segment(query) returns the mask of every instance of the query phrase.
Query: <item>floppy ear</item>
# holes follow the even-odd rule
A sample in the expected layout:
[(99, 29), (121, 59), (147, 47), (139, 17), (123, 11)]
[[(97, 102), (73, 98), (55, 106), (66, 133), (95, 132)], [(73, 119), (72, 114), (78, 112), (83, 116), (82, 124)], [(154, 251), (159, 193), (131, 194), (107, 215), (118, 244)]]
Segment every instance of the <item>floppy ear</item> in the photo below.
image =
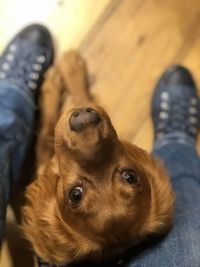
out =
[(49, 251), (52, 251), (52, 246), (51, 242), (53, 234), (55, 212), (57, 208), (56, 199), (56, 190), (59, 177), (53, 168), (57, 169), (51, 162), (46, 164), (40, 168), (38, 173), (37, 178), (31, 185), (29, 185), (26, 191), (26, 203), (22, 210), (22, 223), (21, 228), (24, 234), (26, 239), (30, 241), (36, 254), (43, 258), (46, 253), (49, 254)]
[[(26, 239), (30, 241), (34, 251), (37, 255), (43, 259), (53, 263), (62, 263), (68, 261), (69, 263), (72, 259), (72, 254), (70, 251), (70, 247), (69, 243), (67, 239), (66, 232), (62, 223), (62, 219), (60, 216), (58, 206), (56, 199), (56, 195), (57, 185), (59, 178), (56, 165), (53, 158), (51, 161), (40, 168), (36, 180), (27, 188), (26, 193), (26, 203), (22, 210), (22, 223), (21, 228), (23, 232)], [(63, 247), (65, 248), (65, 253), (63, 257)]]
[(147, 223), (147, 230), (151, 233), (160, 233), (168, 231), (171, 226), (173, 222), (173, 218), (175, 199), (175, 195), (173, 191), (170, 179), (166, 171), (163, 163), (160, 159), (156, 158), (151, 158), (151, 177), (150, 181), (151, 193), (151, 203), (150, 207), (151, 207)]
[(175, 199), (175, 195), (173, 191), (170, 179), (166, 171), (163, 163), (160, 159), (152, 157), (151, 155), (142, 149), (134, 145), (129, 144), (124, 142), (126, 149), (133, 159), (142, 167), (150, 187), (151, 195), (150, 202), (151, 200), (150, 206), (149, 204), (150, 209), (148, 213), (146, 221), (144, 224), (143, 231), (145, 235), (159, 233), (163, 233), (169, 230), (172, 224), (173, 220), (173, 216)]

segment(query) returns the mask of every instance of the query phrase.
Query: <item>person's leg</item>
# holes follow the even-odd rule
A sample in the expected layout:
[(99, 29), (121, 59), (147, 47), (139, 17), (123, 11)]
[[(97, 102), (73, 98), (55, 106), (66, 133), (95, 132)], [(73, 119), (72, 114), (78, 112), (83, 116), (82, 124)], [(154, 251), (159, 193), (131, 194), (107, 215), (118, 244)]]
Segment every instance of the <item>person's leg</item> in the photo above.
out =
[(33, 115), (34, 111), (33, 101), (27, 97), (27, 98), (19, 93), (17, 93), (17, 87), (4, 83), (0, 83), (0, 160), (0, 226), (0, 235), (2, 238), (4, 227), (5, 221), (6, 209), (9, 198), (11, 186), (15, 182), (20, 169), (22, 160), (25, 153), (25, 149), (30, 138), (33, 119)]
[(144, 267), (177, 266), (185, 267), (190, 266), (195, 267), (199, 266), (200, 260), (200, 167), (200, 163), (195, 146), (199, 125), (200, 116), (199, 107), (199, 102), (192, 77), (189, 72), (180, 67), (176, 66), (168, 70), (161, 78), (155, 91), (153, 99), (152, 110), (155, 134), (154, 155), (161, 158), (164, 162), (171, 178), (176, 195), (176, 202), (174, 224), (168, 235), (161, 241), (155, 244), (150, 244), (135, 257), (130, 260), (126, 265), (127, 267), (140, 266)]
[(51, 37), (47, 29), (40, 25), (31, 25), (22, 30), (10, 43), (0, 58), (0, 246), (2, 241), (5, 222), (6, 212), (7, 205), (9, 201), (10, 193), (11, 189), (16, 183), (25, 154), (27, 148), (32, 136), (32, 130), (35, 108), (36, 110), (35, 101), (38, 93), (38, 89), (43, 79), (43, 75), (53, 60), (53, 49)]

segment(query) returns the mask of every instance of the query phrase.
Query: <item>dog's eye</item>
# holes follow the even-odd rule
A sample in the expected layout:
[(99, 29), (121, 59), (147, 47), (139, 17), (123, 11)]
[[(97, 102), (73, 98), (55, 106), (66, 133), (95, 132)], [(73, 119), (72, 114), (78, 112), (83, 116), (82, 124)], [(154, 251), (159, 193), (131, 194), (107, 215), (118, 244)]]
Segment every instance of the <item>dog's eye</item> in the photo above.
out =
[(83, 194), (83, 190), (82, 187), (76, 187), (72, 188), (69, 192), (69, 198), (72, 204), (78, 204), (82, 199)]
[(134, 184), (138, 182), (139, 179), (138, 176), (135, 171), (131, 170), (125, 170), (127, 171), (123, 171), (122, 176), (124, 180), (125, 178), (126, 182), (128, 182), (130, 184)]

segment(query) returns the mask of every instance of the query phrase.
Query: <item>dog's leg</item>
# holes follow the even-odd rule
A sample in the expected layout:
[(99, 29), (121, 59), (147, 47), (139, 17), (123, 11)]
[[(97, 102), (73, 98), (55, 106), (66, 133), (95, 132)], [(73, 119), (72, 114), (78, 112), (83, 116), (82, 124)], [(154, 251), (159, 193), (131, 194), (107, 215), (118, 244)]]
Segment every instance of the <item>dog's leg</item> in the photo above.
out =
[(90, 103), (92, 102), (92, 98), (90, 94), (89, 95), (89, 90), (88, 77), (86, 64), (83, 58), (75, 51), (68, 51), (70, 52), (66, 52), (60, 61), (58, 65), (58, 68), (63, 78), (65, 85), (72, 97), (73, 102), (76, 107), (79, 107), (85, 104)]
[(36, 152), (36, 161), (37, 167), (45, 162), (50, 159), (54, 152), (54, 131), (55, 125), (59, 117), (62, 99), (62, 95), (64, 91), (64, 84), (60, 74), (56, 67), (52, 66), (47, 72), (45, 80), (41, 89), (41, 93), (39, 101), (40, 113), (40, 122), (38, 138)]

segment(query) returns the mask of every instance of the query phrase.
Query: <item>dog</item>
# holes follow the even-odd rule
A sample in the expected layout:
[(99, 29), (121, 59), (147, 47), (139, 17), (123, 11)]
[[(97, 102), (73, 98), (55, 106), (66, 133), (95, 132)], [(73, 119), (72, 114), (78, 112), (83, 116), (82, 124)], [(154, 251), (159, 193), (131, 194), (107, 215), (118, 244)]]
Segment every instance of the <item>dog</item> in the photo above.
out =
[[(65, 54), (58, 64), (54, 66), (48, 71), (43, 87), (40, 101), (41, 111), (41, 127), (39, 133), (37, 148), (37, 164), (38, 168), (36, 178), (28, 187), (26, 191), (26, 202), (22, 212), (22, 229), (25, 236), (30, 242), (35, 253), (43, 259), (51, 263), (62, 264), (74, 263), (86, 260), (99, 261), (110, 258), (143, 241), (151, 235), (166, 233), (171, 227), (173, 220), (174, 203), (175, 199), (169, 178), (161, 161), (153, 157), (142, 149), (125, 141), (120, 140), (114, 128), (108, 115), (102, 107), (96, 105), (89, 93), (86, 63), (74, 50)], [(76, 107), (69, 110), (59, 108), (64, 105), (63, 100), (70, 93)]]

